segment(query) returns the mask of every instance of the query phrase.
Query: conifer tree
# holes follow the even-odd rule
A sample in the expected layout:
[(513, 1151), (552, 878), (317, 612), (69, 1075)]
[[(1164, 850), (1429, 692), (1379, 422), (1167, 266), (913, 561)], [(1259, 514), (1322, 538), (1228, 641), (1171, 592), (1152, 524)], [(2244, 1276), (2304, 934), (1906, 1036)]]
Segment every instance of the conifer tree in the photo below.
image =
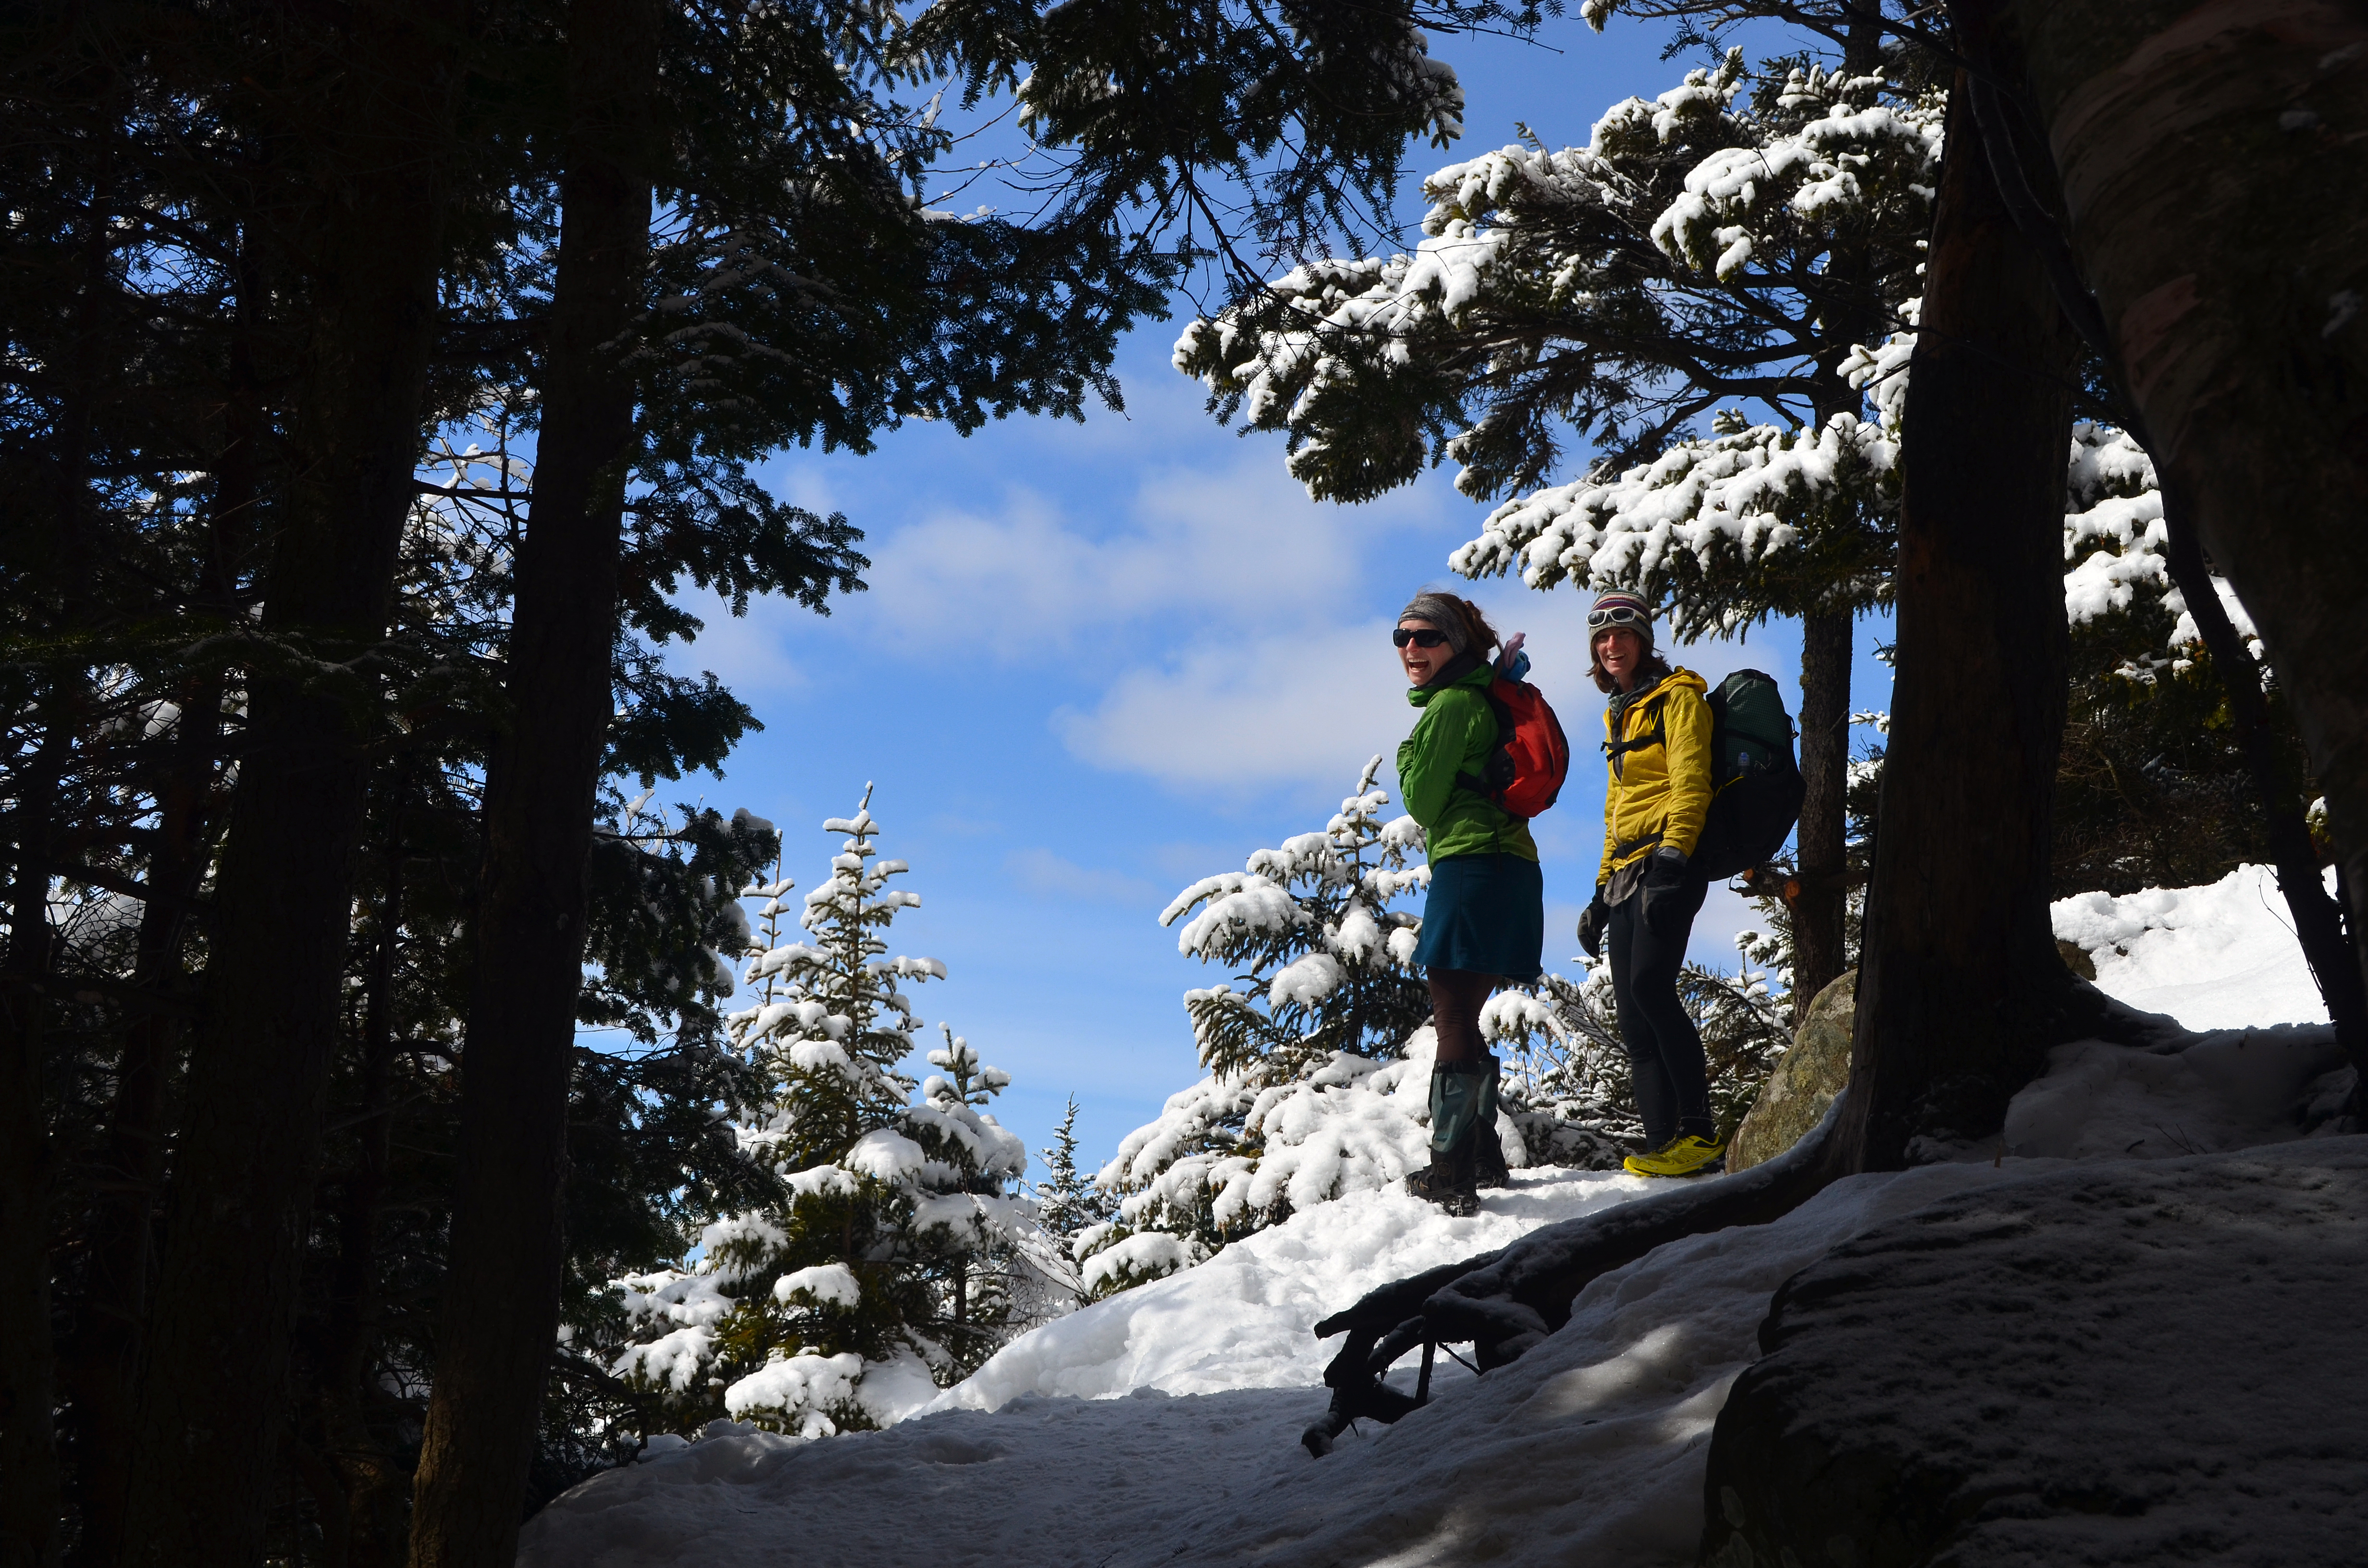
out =
[(1287, 1082), (1317, 1069), (1339, 1051), (1373, 1058), (1393, 1054), (1429, 1011), (1428, 990), (1410, 964), (1420, 916), (1390, 906), (1404, 893), (1428, 885), (1428, 867), (1408, 867), (1407, 855), (1421, 846), (1421, 831), (1409, 817), (1381, 820), (1388, 796), (1372, 786), (1383, 758), (1369, 760), (1353, 792), (1324, 831), (1300, 835), (1250, 856), (1245, 870), (1205, 878), (1180, 892), (1159, 916), (1164, 926), (1190, 915), (1178, 936), (1178, 951), (1238, 970), (1234, 981), (1185, 994), (1201, 1064), (1245, 1084)]
[(1109, 1199), (1080, 1170), (1076, 1162), (1077, 1141), (1074, 1130), (1078, 1108), (1074, 1096), (1069, 1096), (1063, 1119), (1054, 1131), (1054, 1143), (1039, 1152), (1047, 1170), (1046, 1179), (1034, 1188), (1042, 1229), (1056, 1237), (1069, 1238), (1087, 1226), (1107, 1221), (1110, 1211)]
[[(1775, 614), (1804, 618), (1801, 940), (1810, 990), (1840, 970), (1850, 618), (1888, 599), (1897, 437), (1864, 406), (1872, 360), (1913, 296), (1939, 154), (1940, 105), (1918, 56), (1883, 61), (1868, 37), (1829, 70), (1803, 55), (1748, 71), (1739, 49), (1653, 100), (1631, 98), (1607, 111), (1584, 148), (1513, 145), (1431, 176), (1425, 239), (1414, 256), (1309, 263), (1184, 332), (1176, 360), (1210, 385), (1212, 410), (1289, 434), (1291, 469), (1316, 496), (1360, 500), (1411, 479), (1426, 461), (1453, 461), (1466, 494), (1511, 496), (1452, 564), (1471, 576), (1519, 569), (1531, 586), (1633, 587), (1664, 602), (1677, 636), (1736, 635)], [(1595, 449), (1582, 465), (1565, 458), (1573, 437)], [(1565, 465), (1584, 469), (1575, 481), (1548, 483)]]
[(805, 940), (783, 939), (791, 881), (784, 876), (746, 891), (763, 902), (744, 981), (756, 994), (729, 1021), (732, 1045), (764, 1084), (739, 1119), (741, 1145), (774, 1174), (778, 1194), (769, 1204), (710, 1224), (699, 1268), (626, 1279), (625, 1307), (640, 1335), (616, 1357), (616, 1370), (654, 1396), (666, 1422), (688, 1429), (722, 1414), (808, 1437), (878, 1424), (978, 1366), (1026, 1306), (1012, 1273), (1026, 1217), (1013, 1189), (1025, 1166), (1025, 1148), (984, 1108), (1010, 1080), (948, 1028), (926, 1060), (939, 1070), (917, 1085), (902, 1069), (922, 1026), (905, 987), (945, 976), (938, 960), (889, 955), (886, 929), (919, 896), (891, 885), (907, 865), (878, 857), (869, 787), (856, 814), (824, 824), (844, 841), (827, 880), (802, 903)]
[(1245, 870), (1205, 878), (1184, 890), (1160, 915), (1163, 926), (1183, 921), (1178, 950), (1240, 969), (1232, 981), (1184, 995), (1207, 1079), (1170, 1097), (1160, 1119), (1130, 1135), (1096, 1179), (1114, 1210), (1075, 1233), (1073, 1244), (1089, 1294), (1101, 1296), (1190, 1266), (1228, 1244), (1344, 1188), (1396, 1180), (1417, 1161), (1412, 1110), (1401, 1108), (1360, 1122), (1331, 1114), (1349, 1105), (1378, 1112), (1375, 1097), (1395, 1093), (1406, 1044), (1429, 1016), (1429, 991), (1410, 963), (1421, 917), (1394, 903), (1428, 884), (1428, 868), (1406, 863), (1424, 839), (1411, 817), (1382, 818), (1389, 796), (1372, 784), (1383, 759), (1372, 757), (1326, 827), (1250, 855)]

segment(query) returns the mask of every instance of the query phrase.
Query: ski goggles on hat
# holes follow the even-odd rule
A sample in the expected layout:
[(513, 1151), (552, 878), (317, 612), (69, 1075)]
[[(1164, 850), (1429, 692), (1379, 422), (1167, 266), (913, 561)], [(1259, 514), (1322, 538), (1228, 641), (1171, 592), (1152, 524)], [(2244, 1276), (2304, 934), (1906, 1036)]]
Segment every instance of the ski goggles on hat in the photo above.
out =
[(1393, 630), (1391, 640), (1394, 646), (1403, 649), (1410, 643), (1422, 648), (1435, 648), (1449, 642), (1448, 634), (1443, 631), (1428, 628), (1416, 630), (1402, 627)]
[(1651, 617), (1643, 609), (1628, 604), (1613, 604), (1591, 608), (1586, 621), (1591, 632), (1610, 627), (1643, 628), (1650, 626)]

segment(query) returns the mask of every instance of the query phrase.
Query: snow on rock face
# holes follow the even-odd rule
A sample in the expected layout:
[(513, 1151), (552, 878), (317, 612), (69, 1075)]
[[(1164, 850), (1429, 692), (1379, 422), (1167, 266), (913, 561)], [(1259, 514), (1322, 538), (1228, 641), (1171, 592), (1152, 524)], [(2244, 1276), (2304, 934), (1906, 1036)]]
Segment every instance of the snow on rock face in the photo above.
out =
[[(1977, 1165), (1938, 1166), (1842, 1181), (1778, 1222), (1685, 1239), (1589, 1283), (1564, 1329), (1507, 1368), (1434, 1390), (1434, 1403), (1395, 1425), (1344, 1440), (1323, 1460), (1271, 1464), (1277, 1475), (1256, 1490), (1244, 1486), (1176, 1527), (1178, 1562), (1218, 1564), (1342, 1562), (1658, 1565), (1690, 1563), (1702, 1529), (1702, 1463), (1713, 1424), (1733, 1380), (1759, 1353), (1755, 1334), (1772, 1290), (1840, 1239), (1950, 1195), (1996, 1185), (2016, 1173)], [(1144, 1545), (1116, 1562), (1158, 1562), (1176, 1547)]]
[(1770, 1353), (1742, 1379), (1722, 1415), (1707, 1485), (1718, 1499), (1702, 1560), (1717, 1565), (1942, 1561), (1970, 1568), (2079, 1563), (2276, 1565), (2358, 1562), (2368, 1505), (2359, 1483), (2368, 1447), (2368, 1358), (2359, 1352), (2359, 1286), (2368, 1256), (2368, 1138), (2350, 1137), (2163, 1164), (2080, 1164), (1963, 1192), (1852, 1239), (1784, 1285), (1761, 1333)]
[(2099, 988), (2132, 1007), (2169, 1015), (2189, 1028), (2203, 1030), (2328, 1021), (2293, 932), (2274, 875), (2266, 866), (2244, 866), (2209, 886), (2170, 890), (2150, 889), (2117, 898), (2099, 891), (2078, 894), (2053, 905), (2054, 934), (2087, 950), (2095, 965)]
[(2005, 1148), (2012, 1154), (2048, 1157), (2123, 1157), (2156, 1160), (2275, 1143), (2304, 1137), (2336, 1114), (2340, 1096), (2319, 1107), (2325, 1076), (2346, 1073), (2345, 1058), (2330, 1027), (2286, 1026), (2263, 1029), (2226, 1029), (2189, 1038), (2176, 1052), (2139, 1050), (2093, 1040), (2072, 1042), (2051, 1052), (2049, 1073), (2022, 1090), (2010, 1104), (2004, 1129)]
[[(1315, 1461), (1293, 1440), (1326, 1403), (1312, 1323), (1386, 1281), (1486, 1252), (1545, 1224), (1622, 1201), (1647, 1186), (1629, 1177), (1535, 1167), (1469, 1221), (1450, 1220), (1390, 1186), (1314, 1204), (1180, 1275), (1128, 1291), (1016, 1340), (966, 1383), (936, 1395), (917, 1368), (894, 1401), (880, 1367), (859, 1388), (865, 1412), (893, 1427), (813, 1443), (732, 1427), (578, 1486), (528, 1524), (521, 1568), (646, 1568), (713, 1563), (1692, 1563), (1700, 1540), (1709, 1436), (1780, 1285), (1842, 1243), (1958, 1227), (1964, 1249), (2037, 1237), (2022, 1268), (1983, 1267), (1881, 1344), (1882, 1364), (1843, 1369), (1862, 1385), (1923, 1386), (1925, 1358), (1993, 1373), (2034, 1349), (2037, 1374), (2003, 1385), (2025, 1415), (1987, 1424), (1969, 1370), (1959, 1392), (1888, 1402), (1884, 1417), (1916, 1423), (1924, 1464), (1988, 1442), (2004, 1478), (2079, 1475), (2140, 1512), (2052, 1516), (2044, 1487), (2020, 1520), (1987, 1518), (1973, 1563), (2167, 1561), (2141, 1552), (2183, 1521), (2207, 1541), (2228, 1538), (2249, 1495), (2300, 1498), (2284, 1523), (2338, 1520), (2349, 1535), (2301, 1547), (2276, 1531), (2197, 1561), (2331, 1563), (2356, 1555), (2360, 1506), (2328, 1489), (2326, 1453), (2358, 1469), (2368, 1396), (2349, 1336), (2325, 1355), (2297, 1348), (2329, 1323), (2350, 1336), (2368, 1226), (2368, 1139), (2304, 1138), (2328, 1104), (2326, 1037), (2310, 987), (2265, 874), (2251, 869), (2208, 888), (2070, 899), (2055, 906), (2056, 932), (2096, 956), (2100, 987), (2124, 1002), (2222, 1028), (2169, 1051), (2067, 1046), (2009, 1111), (2009, 1155), (1846, 1180), (1780, 1221), (1676, 1242), (1588, 1285), (1566, 1326), (1519, 1360), (1476, 1381), (1442, 1356), (1429, 1404), (1395, 1426), (1363, 1426)], [(635, 1282), (649, 1311), (695, 1336), (713, 1302), (668, 1274)], [(2066, 1411), (2112, 1423), (2050, 1471), (2032, 1437)], [(1417, 1088), (1363, 1074), (1341, 1085), (1410, 1116)], [(2148, 1379), (2169, 1415), (2145, 1415), (2112, 1379)], [(2280, 1147), (2212, 1159), (2160, 1156), (2280, 1140)], [(1995, 1223), (2008, 1197), (2042, 1221)], [(2044, 1310), (1993, 1314), (2019, 1290)], [(2294, 1389), (2308, 1390), (2308, 1421), (2292, 1421)], [(2286, 1430), (2325, 1444), (2279, 1449)], [(2356, 1425), (2322, 1430), (2330, 1409)]]

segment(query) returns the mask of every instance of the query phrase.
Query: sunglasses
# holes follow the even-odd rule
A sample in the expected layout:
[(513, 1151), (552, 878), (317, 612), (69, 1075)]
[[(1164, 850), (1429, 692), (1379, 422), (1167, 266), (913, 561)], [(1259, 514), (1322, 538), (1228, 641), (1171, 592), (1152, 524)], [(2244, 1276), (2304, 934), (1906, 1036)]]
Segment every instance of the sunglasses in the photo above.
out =
[(1626, 605), (1616, 605), (1590, 610), (1588, 616), (1588, 625), (1591, 631), (1615, 626), (1636, 628), (1650, 625), (1650, 616)]
[(1394, 630), (1390, 637), (1394, 646), (1402, 649), (1410, 643), (1426, 649), (1438, 647), (1449, 641), (1446, 632), (1432, 629), (1412, 630), (1401, 627)]

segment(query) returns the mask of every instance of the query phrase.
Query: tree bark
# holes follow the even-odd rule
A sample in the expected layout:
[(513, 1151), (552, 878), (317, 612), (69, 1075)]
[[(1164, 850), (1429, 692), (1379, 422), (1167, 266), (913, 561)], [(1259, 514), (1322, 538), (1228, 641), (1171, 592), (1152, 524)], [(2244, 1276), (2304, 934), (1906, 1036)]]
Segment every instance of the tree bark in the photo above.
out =
[(2011, 222), (1983, 157), (1962, 73), (1952, 94), (1947, 146), (1906, 420), (1897, 597), (1897, 677), (1861, 960), (1850, 1091), (1841, 1131), (1859, 1169), (1894, 1169), (1937, 1147), (1994, 1135), (2013, 1093), (2038, 1072), (2073, 1007), (2072, 980), (2055, 953), (2049, 915), (2049, 821), (2065, 713), (2068, 640), (2061, 587), (2062, 518), (2074, 340), (2036, 251)]
[[(1794, 1028), (1800, 1028), (1815, 997), (1847, 969), (1849, 714), (1854, 612), (1845, 604), (1804, 613), (1799, 754), (1804, 790), (1795, 836), (1796, 875), (1787, 895), (1793, 951), (1792, 987)], [(1843, 376), (1840, 342), (1873, 341), (1884, 329), (1880, 312), (1868, 308), (1868, 246), (1846, 240), (1834, 244), (1825, 269), (1833, 298), (1821, 305), (1837, 345), (1817, 366), (1815, 415), (1821, 430), (1838, 413), (1860, 414), (1864, 398)], [(1863, 75), (1881, 69), (1882, 29), (1877, 17), (1855, 18), (1845, 35), (1843, 71)]]
[(45, 1079), (47, 995), (53, 954), (48, 907), (55, 824), (52, 809), (72, 748), (65, 705), (52, 697), (39, 718), (44, 736), (17, 781), (23, 792), (9, 824), (17, 852), (7, 899), (8, 937), (0, 960), (0, 1568), (51, 1568), (59, 1560), (62, 1479), (54, 1438), (55, 1363), (50, 1283), (50, 1178), (52, 1161)]
[(1804, 789), (1795, 840), (1798, 892), (1790, 901), (1793, 950), (1793, 992), (1796, 1029), (1804, 1019), (1810, 1001), (1848, 967), (1845, 949), (1848, 888), (1846, 791), (1848, 783), (1850, 679), (1853, 633), (1851, 611), (1846, 609), (1804, 616), (1801, 676), (1800, 763)]
[(110, 1568), (119, 1559), (135, 1439), (138, 1391), (135, 1377), (153, 1260), (156, 1196), (163, 1183), (169, 1084), (186, 1042), (186, 1022), (172, 1005), (185, 986), (187, 933), (211, 851), (223, 691), (218, 676), (193, 680), (184, 691), (173, 755), (156, 791), (156, 848), (151, 857), (132, 979), (142, 1010), (125, 1031), (90, 1215), (85, 1280), (66, 1380), (78, 1531), (74, 1560), (79, 1568)]
[(603, 746), (610, 716), (624, 484), (632, 439), (633, 390), (620, 359), (645, 277), (652, 196), (648, 143), (660, 18), (654, 0), (578, 0), (569, 7), (569, 127), (562, 181), (563, 222), (551, 320), (533, 507), (518, 559), (508, 667), (509, 724), (488, 766), (474, 989), (464, 1052), (461, 1162), (434, 1387), (416, 1487), (411, 1560), (416, 1568), (507, 1568), (514, 1554), (545, 1374), (553, 1346), (564, 1256), (564, 1132), (586, 933), (586, 873)]
[(408, 769), (401, 757), (388, 770), (381, 804), (383, 865), (376, 937), (365, 996), (362, 1029), (361, 1115), (356, 1166), (347, 1175), (336, 1217), (337, 1257), (332, 1273), (319, 1370), (321, 1445), (336, 1506), (324, 1507), (321, 1529), (326, 1568), (394, 1568), (404, 1561), (407, 1470), (370, 1429), (363, 1402), (378, 1391), (370, 1387), (372, 1346), (377, 1342), (381, 1314), (379, 1224), (390, 1184), (395, 991), (404, 914), (404, 819)]
[[(2145, 426), (2166, 487), (2192, 515), (2200, 544), (2240, 596), (2267, 645), (2326, 797), (2348, 898), (2355, 964), (2368, 962), (2368, 651), (2359, 628), (2368, 576), (2368, 13), (2333, 0), (2283, 0), (2276, 4), (2015, 0), (2030, 38), (2031, 94), (2062, 182), (2074, 253), (2118, 354), (2120, 378)], [(2352, 1056), (2368, 1083), (2368, 1056)]]
[[(2356, 1067), (2368, 1062), (2368, 992), (2347, 930), (2341, 903), (2326, 891), (2303, 812), (2300, 790), (2279, 756), (2256, 662), (2222, 605), (2178, 490), (2168, 486), (2163, 493), (2169, 543), (2168, 561), (2227, 694), (2232, 722), (2262, 809), (2266, 840), (2277, 878), (2305, 956), (2342, 1049)], [(2355, 1113), (2366, 1102), (2355, 1096)]]
[[(154, 1264), (154, 1229), (168, 1129), (168, 1084), (188, 1042), (187, 1022), (177, 1013), (153, 1006), (127, 1030), (108, 1122), (101, 1190), (94, 1197), (85, 1290), (70, 1374), (71, 1449), (77, 1508), (76, 1568), (112, 1568), (120, 1561), (136, 1431), (140, 1338)], [(220, 828), (223, 681), (218, 674), (194, 679), (182, 694), (173, 754), (155, 792), (158, 838), (147, 876), (152, 894), (142, 913), (133, 982), (151, 998), (185, 990), (187, 935)], [(237, 303), (224, 406), (224, 442), (213, 463), (216, 481), (203, 574), (195, 597), (227, 619), (238, 614), (234, 587), (261, 491), (261, 448), (266, 426), (254, 357), (265, 291), (251, 237), (242, 233)]]
[(297, 1278), (334, 1040), (366, 779), (367, 675), (336, 668), (383, 637), (420, 443), (466, 0), (358, 6), (342, 14), (341, 135), (314, 151), (324, 189), (309, 217), (312, 321), (284, 524), (267, 581), (266, 629), (317, 660), (309, 679), (268, 662), (254, 669), (239, 785), (217, 878), (204, 1017), (193, 1051), (163, 1261), (151, 1315), (138, 1439), (126, 1511), (124, 1561), (144, 1568), (246, 1567), (261, 1558), (285, 1412)]

